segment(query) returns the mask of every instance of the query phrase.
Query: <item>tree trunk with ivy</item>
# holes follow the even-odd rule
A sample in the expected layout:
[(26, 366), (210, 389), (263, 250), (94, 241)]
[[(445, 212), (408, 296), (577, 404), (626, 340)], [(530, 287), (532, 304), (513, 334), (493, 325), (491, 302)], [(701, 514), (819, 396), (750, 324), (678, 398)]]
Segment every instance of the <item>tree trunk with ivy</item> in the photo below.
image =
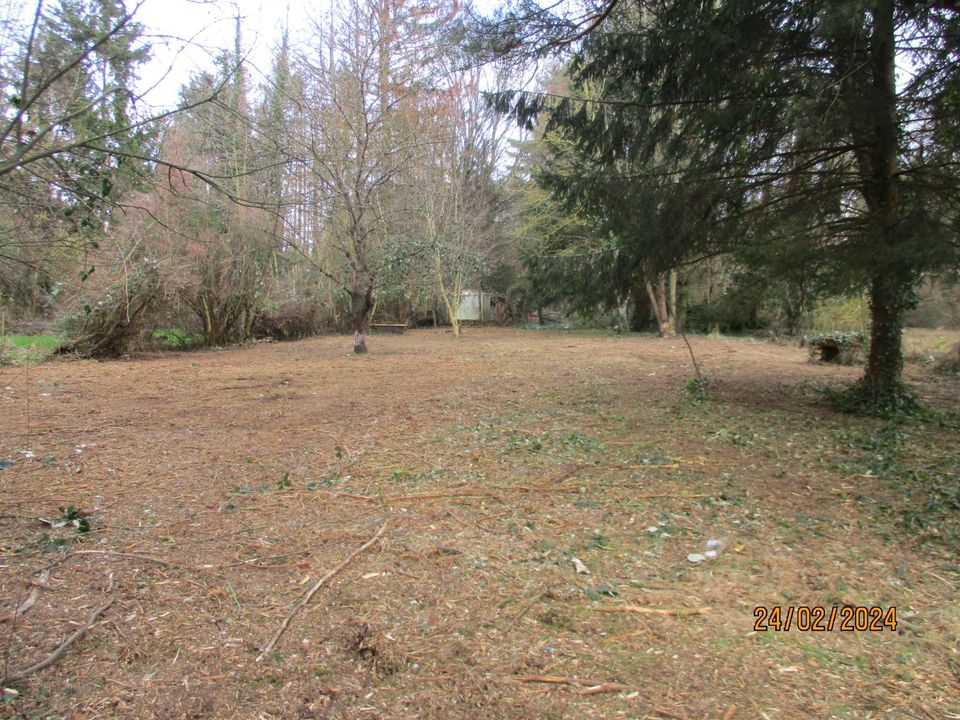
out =
[(372, 286), (355, 286), (348, 291), (351, 300), (350, 317), (351, 328), (354, 334), (354, 353), (363, 354), (367, 352), (366, 339), (369, 327), (369, 317), (372, 306)]
[(870, 295), (871, 329), (869, 353), (863, 383), (866, 403), (880, 407), (895, 407), (900, 399), (903, 363), (902, 344), (902, 331), (903, 315), (906, 308), (904, 283), (895, 277), (878, 276), (873, 280)]
[(895, 0), (879, 0), (872, 10), (873, 24), (870, 51), (870, 83), (864, 87), (864, 116), (853, 120), (864, 148), (857, 155), (859, 169), (863, 176), (862, 189), (875, 255), (880, 261), (873, 267), (870, 288), (870, 346), (865, 373), (860, 385), (862, 410), (886, 412), (896, 409), (906, 400), (902, 383), (903, 358), (902, 347), (903, 313), (909, 308), (916, 277), (901, 247), (901, 214), (899, 164), (899, 126), (896, 87)]

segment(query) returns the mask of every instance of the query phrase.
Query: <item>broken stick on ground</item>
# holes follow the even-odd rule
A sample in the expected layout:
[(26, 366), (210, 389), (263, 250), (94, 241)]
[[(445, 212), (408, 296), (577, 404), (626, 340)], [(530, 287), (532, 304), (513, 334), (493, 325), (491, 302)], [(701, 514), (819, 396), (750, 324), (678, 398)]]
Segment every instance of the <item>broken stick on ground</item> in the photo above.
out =
[(600, 681), (588, 680), (575, 677), (554, 676), (542, 675), (520, 675), (513, 676), (513, 680), (520, 683), (538, 683), (551, 684), (584, 686), (590, 689), (597, 688), (605, 688), (602, 690), (594, 690), (592, 694), (617, 690), (628, 690), (628, 686), (616, 683), (607, 683)]
[(115, 598), (111, 597), (109, 601), (97, 608), (91, 615), (85, 624), (66, 639), (49, 655), (42, 660), (22, 670), (11, 673), (0, 679), (0, 686), (5, 686), (10, 683), (24, 678), (48, 667), (55, 663), (66, 651), (71, 645), (82, 637), (95, 623), (102, 614), (113, 605)]
[(344, 568), (356, 557), (368, 549), (382, 536), (388, 525), (389, 521), (385, 521), (374, 535), (366, 542), (350, 554), (338, 565), (317, 581), (307, 592), (302, 599), (295, 604), (281, 624), (278, 630), (256, 658), (256, 662), (261, 662), (266, 655), (271, 652), (279, 639), (289, 626), (293, 618), (303, 607), (307, 605), (317, 591)]
[(625, 606), (607, 607), (600, 607), (595, 609), (599, 612), (610, 613), (628, 613), (652, 615), (667, 616), (691, 616), (695, 615), (706, 614), (712, 611), (712, 607), (694, 608), (687, 608), (671, 609), (624, 605)]

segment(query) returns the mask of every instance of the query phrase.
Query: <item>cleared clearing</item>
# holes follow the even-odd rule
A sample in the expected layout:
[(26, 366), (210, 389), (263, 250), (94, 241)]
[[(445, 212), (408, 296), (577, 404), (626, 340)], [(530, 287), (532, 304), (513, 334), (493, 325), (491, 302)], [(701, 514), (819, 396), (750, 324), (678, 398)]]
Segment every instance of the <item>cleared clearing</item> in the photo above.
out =
[[(911, 533), (902, 518), (916, 507), (916, 489), (890, 481), (884, 422), (840, 415), (827, 407), (815, 385), (848, 383), (860, 370), (809, 364), (804, 349), (733, 340), (693, 338), (713, 398), (697, 405), (686, 396), (693, 369), (681, 340), (486, 329), (456, 339), (436, 330), (372, 338), (370, 356), (354, 357), (344, 337), (106, 363), (61, 361), (0, 371), (0, 458), (15, 462), (0, 473), (0, 646), (6, 676), (45, 658), (107, 602), (114, 601), (52, 666), (12, 683), (0, 716), (29, 718), (717, 718), (960, 718), (960, 569), (948, 526), (933, 522)], [(879, 632), (753, 632), (756, 606), (896, 606), (898, 629)], [(895, 462), (957, 481), (957, 429), (929, 423), (900, 429)], [(943, 410), (957, 407), (958, 381), (916, 369), (912, 379), (928, 403)], [(256, 658), (306, 592), (386, 524), (384, 534), (319, 588), (260, 663)], [(53, 526), (69, 505), (88, 514), (89, 532)], [(692, 563), (710, 540), (721, 540), (718, 558)], [(32, 594), (34, 603), (11, 621)]]

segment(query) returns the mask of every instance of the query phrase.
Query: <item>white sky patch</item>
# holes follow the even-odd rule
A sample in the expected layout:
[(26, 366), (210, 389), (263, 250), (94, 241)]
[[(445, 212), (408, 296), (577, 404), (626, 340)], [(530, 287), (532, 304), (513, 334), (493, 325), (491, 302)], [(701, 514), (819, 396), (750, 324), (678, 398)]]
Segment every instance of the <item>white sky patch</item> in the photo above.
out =
[[(192, 74), (213, 68), (218, 54), (234, 45), (236, 18), (241, 17), (242, 46), (253, 82), (258, 83), (270, 72), (272, 53), (278, 43), (284, 28), (288, 26), (292, 45), (302, 46), (310, 43), (313, 28), (319, 23), (324, 24), (330, 12), (330, 0), (182, 0), (145, 0), (136, 17), (144, 27), (145, 40), (153, 46), (152, 60), (141, 68), (139, 90), (143, 94), (146, 107), (158, 110), (175, 106), (179, 99), (180, 88), (188, 82)], [(487, 15), (499, 4), (498, 0), (476, 0), (474, 5)]]
[(326, 6), (325, 2), (292, 1), (286, 6), (267, 0), (209, 0), (205, 2), (189, 0), (146, 0), (136, 17), (144, 27), (145, 40), (153, 47), (151, 61), (141, 68), (139, 88), (147, 105), (158, 109), (175, 106), (178, 102), (180, 88), (187, 83), (193, 74), (213, 68), (217, 57), (226, 49), (233, 49), (237, 16), (241, 21), (241, 36), (242, 48), (255, 83), (270, 70), (272, 51), (278, 42), (285, 24), (289, 23), (293, 39), (297, 39), (298, 31), (310, 26), (307, 8), (314, 13)]

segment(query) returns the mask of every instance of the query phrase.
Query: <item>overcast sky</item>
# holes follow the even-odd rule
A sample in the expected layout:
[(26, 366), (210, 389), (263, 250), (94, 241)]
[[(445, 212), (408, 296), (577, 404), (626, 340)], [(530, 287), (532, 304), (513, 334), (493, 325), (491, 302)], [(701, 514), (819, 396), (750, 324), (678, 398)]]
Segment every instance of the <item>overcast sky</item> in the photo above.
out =
[(289, 5), (280, 1), (258, 0), (146, 0), (136, 16), (154, 46), (153, 59), (141, 72), (141, 90), (147, 93), (146, 102), (157, 107), (176, 105), (180, 88), (194, 72), (212, 67), (213, 61), (221, 49), (233, 46), (236, 16), (241, 16), (243, 44), (256, 81), (260, 80), (259, 73), (269, 70), (271, 49), (275, 46), (287, 18), (294, 35), (302, 34), (310, 24), (310, 15), (326, 11), (328, 0), (290, 0)]
[[(242, 19), (243, 42), (255, 83), (269, 70), (272, 50), (288, 21), (293, 42), (308, 39), (314, 19), (323, 19), (329, 12), (329, 0), (187, 0), (145, 0), (137, 16), (154, 46), (152, 62), (141, 72), (141, 91), (147, 92), (146, 102), (157, 107), (173, 106), (177, 103), (180, 89), (193, 72), (212, 67), (212, 62), (222, 48), (233, 47), (235, 19), (239, 15)], [(488, 11), (499, 4), (499, 0), (474, 0), (474, 6)]]

